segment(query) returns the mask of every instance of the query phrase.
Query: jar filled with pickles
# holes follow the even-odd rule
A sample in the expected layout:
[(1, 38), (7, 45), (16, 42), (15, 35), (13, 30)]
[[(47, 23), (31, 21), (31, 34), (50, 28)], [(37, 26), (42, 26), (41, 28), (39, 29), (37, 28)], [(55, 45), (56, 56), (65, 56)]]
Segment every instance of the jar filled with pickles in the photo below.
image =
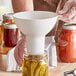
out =
[(29, 55), (24, 55), (24, 57), (22, 65), (22, 76), (48, 76), (48, 60), (45, 54), (39, 55), (31, 55), (27, 54)]

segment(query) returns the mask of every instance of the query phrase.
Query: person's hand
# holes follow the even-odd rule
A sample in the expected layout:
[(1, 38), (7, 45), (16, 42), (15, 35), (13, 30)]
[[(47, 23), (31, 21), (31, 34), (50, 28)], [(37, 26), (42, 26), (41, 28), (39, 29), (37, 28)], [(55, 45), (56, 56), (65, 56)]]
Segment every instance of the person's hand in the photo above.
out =
[(14, 51), (14, 56), (17, 63), (17, 64), (21, 66), (22, 64), (22, 60), (24, 52), (26, 48), (25, 45), (25, 40), (26, 42), (25, 37), (23, 37), (18, 43), (16, 46), (16, 47)]
[(76, 0), (70, 0), (66, 2), (62, 10), (57, 13), (61, 16), (59, 16), (59, 20), (61, 20), (65, 22), (72, 23), (76, 23)]

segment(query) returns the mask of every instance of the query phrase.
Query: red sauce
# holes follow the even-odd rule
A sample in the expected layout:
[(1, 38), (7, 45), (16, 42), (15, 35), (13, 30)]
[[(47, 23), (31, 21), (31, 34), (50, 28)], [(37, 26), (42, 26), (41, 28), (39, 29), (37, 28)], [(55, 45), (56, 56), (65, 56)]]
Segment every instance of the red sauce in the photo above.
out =
[(18, 28), (14, 29), (5, 29), (4, 27), (4, 44), (7, 46), (12, 47), (16, 46), (18, 38)]
[[(73, 30), (71, 29), (72, 30), (68, 29), (62, 29), (62, 32), (60, 34), (58, 39), (59, 39), (57, 47), (58, 55), (61, 61), (66, 62), (76, 62), (76, 28), (74, 31), (74, 28)], [(75, 29), (76, 27), (75, 25)]]

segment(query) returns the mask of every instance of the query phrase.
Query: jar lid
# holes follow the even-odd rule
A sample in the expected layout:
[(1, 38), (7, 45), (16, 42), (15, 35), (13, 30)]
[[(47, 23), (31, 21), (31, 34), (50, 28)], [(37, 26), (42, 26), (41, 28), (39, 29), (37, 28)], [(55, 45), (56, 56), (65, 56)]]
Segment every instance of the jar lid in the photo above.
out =
[(76, 30), (76, 24), (69, 24), (67, 23), (63, 25), (62, 28), (66, 30)]
[(4, 28), (7, 29), (16, 29), (17, 28), (16, 24), (6, 24)]
[(8, 13), (3, 15), (3, 20), (9, 19), (13, 19), (13, 13)]

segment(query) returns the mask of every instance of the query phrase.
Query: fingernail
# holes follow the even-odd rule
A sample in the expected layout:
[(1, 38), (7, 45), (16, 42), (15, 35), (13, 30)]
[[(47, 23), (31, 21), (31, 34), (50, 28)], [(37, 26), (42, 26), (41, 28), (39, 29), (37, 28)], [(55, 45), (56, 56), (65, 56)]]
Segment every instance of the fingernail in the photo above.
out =
[(63, 11), (59, 11), (58, 14), (61, 14), (59, 15), (63, 14)]

